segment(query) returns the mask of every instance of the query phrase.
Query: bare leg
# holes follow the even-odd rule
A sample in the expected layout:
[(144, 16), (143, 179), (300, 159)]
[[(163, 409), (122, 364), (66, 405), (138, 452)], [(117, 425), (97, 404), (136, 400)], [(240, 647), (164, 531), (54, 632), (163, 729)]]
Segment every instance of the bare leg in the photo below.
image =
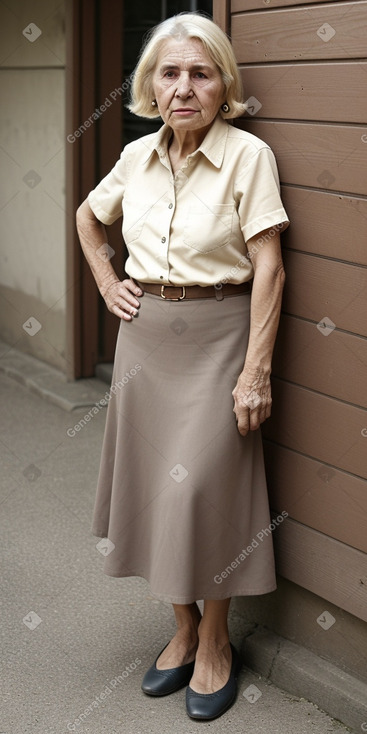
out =
[(228, 612), (231, 599), (221, 600), (205, 600), (203, 616), (198, 628), (199, 644), (197, 649), (194, 673), (189, 685), (195, 692), (207, 694), (215, 692), (224, 686), (227, 682), (230, 674), (232, 657), (229, 640), (228, 621)]
[(181, 605), (173, 604), (177, 627), (177, 632), (160, 656), (156, 664), (157, 669), (167, 669), (177, 667), (188, 663), (194, 660), (198, 644), (198, 628), (201, 618), (201, 614), (196, 602), (186, 605)]

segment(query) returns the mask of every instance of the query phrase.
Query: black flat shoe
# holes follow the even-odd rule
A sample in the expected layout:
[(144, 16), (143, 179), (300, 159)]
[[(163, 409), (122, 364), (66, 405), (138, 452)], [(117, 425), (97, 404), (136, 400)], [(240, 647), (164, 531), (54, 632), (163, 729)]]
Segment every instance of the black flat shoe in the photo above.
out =
[(194, 670), (195, 660), (185, 665), (174, 668), (161, 670), (156, 668), (156, 662), (163, 651), (167, 645), (161, 650), (154, 663), (145, 674), (142, 683), (141, 687), (144, 693), (153, 696), (162, 696), (170, 694), (188, 685)]
[(186, 692), (186, 707), (188, 715), (194, 719), (208, 720), (216, 718), (220, 716), (231, 706), (235, 699), (237, 691), (237, 678), (242, 666), (242, 662), (234, 646), (231, 643), (232, 661), (230, 675), (226, 684), (219, 690), (209, 694), (202, 694), (196, 692), (188, 686)]

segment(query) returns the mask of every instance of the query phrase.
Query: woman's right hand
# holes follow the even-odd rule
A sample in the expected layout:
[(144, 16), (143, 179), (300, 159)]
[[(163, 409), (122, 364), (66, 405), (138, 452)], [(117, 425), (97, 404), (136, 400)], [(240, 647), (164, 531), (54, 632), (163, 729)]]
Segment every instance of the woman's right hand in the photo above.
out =
[(130, 279), (126, 279), (122, 281), (117, 280), (105, 287), (101, 287), (101, 293), (110, 312), (124, 320), (131, 321), (133, 317), (137, 315), (140, 303), (136, 296), (143, 296), (142, 290)]

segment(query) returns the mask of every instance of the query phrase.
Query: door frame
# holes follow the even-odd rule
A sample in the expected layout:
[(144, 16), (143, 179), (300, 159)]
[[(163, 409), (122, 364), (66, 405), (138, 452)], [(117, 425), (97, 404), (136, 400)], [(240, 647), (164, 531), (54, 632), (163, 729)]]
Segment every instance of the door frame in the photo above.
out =
[[(66, 307), (66, 336), (67, 380), (94, 376), (96, 364), (100, 361), (112, 361), (118, 325), (118, 320), (106, 310), (80, 246), (75, 224), (75, 215), (77, 208), (104, 175), (112, 168), (122, 147), (122, 104), (117, 94), (113, 101), (109, 93), (121, 85), (123, 72), (123, 0), (109, 0), (108, 6), (101, 0), (73, 0), (66, 4), (66, 171), (66, 280), (67, 284)], [(121, 228), (111, 227), (108, 235), (111, 245), (116, 251), (121, 252)], [(120, 277), (123, 273), (122, 257), (120, 262), (116, 263), (116, 271)], [(101, 112), (101, 107), (108, 96), (111, 104)]]

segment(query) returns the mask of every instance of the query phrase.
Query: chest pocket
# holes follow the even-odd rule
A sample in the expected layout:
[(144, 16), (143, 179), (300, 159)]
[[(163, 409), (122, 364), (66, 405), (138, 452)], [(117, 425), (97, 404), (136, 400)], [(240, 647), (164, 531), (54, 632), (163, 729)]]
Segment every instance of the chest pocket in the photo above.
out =
[(234, 211), (234, 205), (223, 205), (207, 204), (202, 202), (198, 202), (188, 207), (187, 215), (184, 227), (183, 238), (186, 245), (202, 253), (208, 253), (226, 245), (230, 241), (232, 230), (232, 223)]
[(124, 239), (127, 245), (128, 244), (136, 240), (140, 235), (151, 208), (149, 207), (140, 207), (134, 202), (124, 200), (123, 205), (123, 221), (122, 230)]

